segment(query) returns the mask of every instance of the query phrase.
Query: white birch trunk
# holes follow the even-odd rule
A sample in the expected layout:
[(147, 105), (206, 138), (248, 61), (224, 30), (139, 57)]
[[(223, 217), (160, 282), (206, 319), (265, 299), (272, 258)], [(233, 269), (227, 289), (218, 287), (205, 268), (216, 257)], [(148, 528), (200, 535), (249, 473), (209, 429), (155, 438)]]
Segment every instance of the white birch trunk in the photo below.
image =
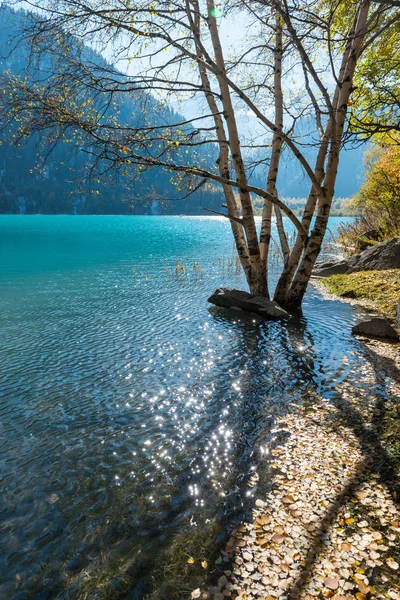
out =
[(224, 59), (216, 21), (212, 14), (215, 10), (214, 0), (207, 0), (208, 18), (208, 24), (215, 57), (215, 61), (219, 72), (216, 75), (219, 85), (226, 123), (229, 136), (229, 144), (233, 163), (238, 184), (239, 195), (242, 206), (243, 222), (251, 264), (251, 272), (250, 291), (256, 295), (267, 296), (266, 274), (261, 261), (251, 195), (247, 190), (248, 183), (243, 161), (236, 121), (229, 87), (223, 76), (226, 72)]
[[(219, 172), (222, 178), (230, 179), (229, 162), (229, 148), (225, 132), (223, 121), (221, 117), (215, 97), (212, 91), (207, 71), (202, 60), (198, 64), (200, 76), (206, 99), (214, 120), (219, 146), (219, 157), (218, 162)], [(250, 257), (242, 225), (236, 219), (240, 217), (234, 193), (231, 186), (223, 184), (223, 189), (229, 216), (233, 217), (230, 222), (237, 252), (247, 281), (250, 286), (252, 280), (251, 265)], [(188, 15), (194, 36), (197, 56), (201, 59), (203, 58), (199, 41), (201, 33), (200, 28), (199, 7), (196, 1), (192, 3), (196, 14), (192, 15), (189, 0), (186, 3)]]
[[(276, 196), (276, 184), (278, 175), (281, 152), (282, 148), (283, 112), (282, 71), (282, 57), (283, 53), (282, 40), (282, 30), (281, 19), (278, 14), (276, 17), (275, 36), (274, 71), (274, 92), (275, 114), (275, 122), (276, 130), (273, 135), (270, 164), (269, 166), (266, 189), (269, 194)], [(261, 229), (260, 234), (260, 252), (263, 266), (268, 276), (268, 257), (271, 237), (272, 205), (271, 201), (265, 199), (263, 208)], [(275, 212), (278, 232), (285, 263), (286, 263), (289, 252), (289, 248), (286, 235), (284, 230), (282, 217), (280, 209), (275, 204)]]
[[(304, 248), (301, 237), (298, 234), (294, 246), (291, 252), (287, 263), (279, 279), (274, 296), (274, 300), (283, 306), (288, 305), (288, 297), (291, 284), (299, 264)], [(333, 133), (336, 127), (336, 119), (341, 85), (337, 85), (331, 106), (333, 110), (321, 138), (321, 142), (315, 165), (315, 178), (321, 185), (324, 180), (325, 174), (325, 163)], [(318, 200), (321, 195), (312, 184), (303, 214), (302, 223), (304, 228), (308, 233)], [(349, 58), (352, 50), (354, 35), (357, 27), (358, 17), (357, 17), (349, 34), (348, 41), (343, 55), (342, 62), (338, 78), (339, 83), (344, 81)], [(317, 114), (317, 120), (320, 124), (320, 119)], [(315, 97), (311, 98), (315, 103)]]
[(340, 82), (337, 98), (337, 104), (333, 106), (336, 116), (331, 138), (330, 151), (324, 181), (325, 196), (319, 198), (317, 215), (315, 224), (295, 277), (289, 291), (287, 304), (292, 307), (300, 307), (314, 266), (321, 249), (328, 222), (334, 191), (339, 161), (340, 148), (343, 134), (348, 103), (352, 88), (353, 79), (356, 67), (360, 54), (367, 27), (368, 13), (370, 4), (370, 0), (362, 0), (359, 6), (358, 17), (344, 71), (344, 75)]

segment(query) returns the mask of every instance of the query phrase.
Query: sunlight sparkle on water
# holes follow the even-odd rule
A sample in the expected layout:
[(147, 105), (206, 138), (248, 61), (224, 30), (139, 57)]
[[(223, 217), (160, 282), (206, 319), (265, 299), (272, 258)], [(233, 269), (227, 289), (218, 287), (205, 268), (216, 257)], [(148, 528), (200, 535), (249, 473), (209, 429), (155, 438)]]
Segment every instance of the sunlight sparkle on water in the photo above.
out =
[[(14, 582), (19, 572), (43, 585), (50, 568), (62, 572), (67, 556), (73, 556), (78, 547), (89, 553), (88, 539), (95, 535), (94, 546), (105, 547), (116, 519), (119, 523), (117, 544), (127, 545), (130, 556), (135, 556), (143, 542), (142, 532), (152, 533), (145, 539), (157, 559), (161, 530), (166, 537), (180, 528), (180, 518), (189, 504), (199, 526), (213, 521), (219, 510), (227, 510), (238, 480), (254, 473), (255, 457), (267, 456), (275, 414), (308, 389), (310, 376), (324, 389), (339, 376), (345, 378), (360, 358), (357, 346), (352, 354), (350, 336), (342, 336), (354, 309), (348, 305), (329, 314), (320, 319), (314, 296), (309, 296), (305, 321), (289, 330), (275, 323), (259, 324), (208, 312), (206, 297), (213, 285), (235, 285), (236, 279), (203, 279), (185, 287), (175, 281), (160, 281), (158, 259), (145, 264), (151, 276), (144, 289), (131, 290), (131, 282), (126, 280), (126, 256), (141, 255), (140, 230), (178, 228), (179, 236), (167, 235), (172, 244), (179, 239), (172, 252), (203, 252), (205, 264), (220, 236), (213, 235), (214, 246), (193, 246), (193, 231), (197, 220), (190, 220), (187, 239), (181, 230), (190, 219), (98, 218), (99, 227), (110, 227), (111, 243), (103, 246), (86, 228), (91, 217), (58, 220), (70, 237), (70, 229), (82, 227), (73, 240), (85, 239), (96, 254), (76, 243), (67, 249), (70, 262), (62, 272), (60, 265), (64, 255), (55, 253), (57, 271), (38, 269), (34, 281), (19, 279), (5, 285), (7, 293), (0, 301), (5, 324), (3, 373), (18, 373), (18, 377), (3, 378), (12, 397), (26, 398), (26, 402), (10, 402), (10, 422), (15, 422), (23, 436), (6, 435), (6, 444), (12, 460), (2, 462), (14, 495), (23, 501), (15, 504), (15, 522), (19, 524), (10, 537), (17, 547), (29, 547), (32, 561), (26, 568), (15, 552), (5, 576)], [(59, 514), (60, 530), (48, 559), (41, 543), (37, 545), (34, 524), (54, 517), (40, 497), (53, 491), (59, 485), (60, 504), (75, 508)], [(206, 219), (197, 239), (215, 232), (213, 222)], [(46, 416), (46, 423), (30, 417), (35, 406)], [(271, 376), (277, 368), (285, 370), (284, 382)], [(24, 356), (24, 372), (17, 370), (16, 356)], [(27, 241), (26, 264), (33, 248), (31, 235)], [(90, 269), (70, 269), (86, 259)], [(336, 323), (331, 336), (325, 335), (334, 315)], [(242, 499), (255, 493), (245, 487), (240, 493)], [(302, 357), (315, 349), (310, 365)], [(165, 315), (178, 313), (182, 320), (167, 319)], [(110, 304), (110, 290), (117, 281), (118, 286)], [(43, 456), (43, 431), (49, 451)], [(40, 239), (52, 239), (51, 227)], [(41, 253), (42, 265), (52, 253)], [(89, 515), (89, 520), (74, 519), (79, 514)], [(115, 228), (121, 221), (123, 230), (121, 236)], [(339, 350), (332, 352), (332, 335)], [(19, 477), (9, 476), (15, 465)], [(61, 244), (64, 235), (57, 235), (56, 244)], [(102, 493), (108, 483), (112, 493)], [(96, 563), (100, 556), (90, 549)], [(33, 492), (38, 502), (28, 501)], [(24, 351), (36, 347), (40, 353)], [(60, 441), (66, 448), (58, 453)], [(226, 248), (231, 242), (221, 238)], [(24, 224), (32, 218), (24, 215)], [(38, 567), (44, 563), (43, 575)], [(62, 397), (62, 408), (56, 401)]]

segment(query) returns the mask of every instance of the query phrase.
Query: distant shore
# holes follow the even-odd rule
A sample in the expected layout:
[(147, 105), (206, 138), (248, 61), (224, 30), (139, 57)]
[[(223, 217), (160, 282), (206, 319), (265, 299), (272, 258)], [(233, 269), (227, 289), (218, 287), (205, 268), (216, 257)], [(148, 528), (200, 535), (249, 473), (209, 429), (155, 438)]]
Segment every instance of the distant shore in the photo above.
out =
[[(204, 211), (200, 212), (194, 213), (164, 213), (160, 214), (156, 213), (82, 213), (77, 214), (73, 213), (53, 213), (41, 212), (37, 213), (23, 212), (0, 212), (0, 216), (72, 216), (76, 217), (89, 216), (122, 216), (130, 217), (143, 216), (168, 217), (172, 216), (189, 217), (199, 216), (197, 217), (213, 216)], [(331, 217), (351, 218), (359, 215), (352, 213), (332, 212)], [(262, 217), (262, 211), (260, 210), (255, 210), (255, 217)], [(292, 212), (298, 216), (302, 214), (301, 209), (296, 209)], [(275, 216), (272, 216), (273, 220), (275, 220)]]

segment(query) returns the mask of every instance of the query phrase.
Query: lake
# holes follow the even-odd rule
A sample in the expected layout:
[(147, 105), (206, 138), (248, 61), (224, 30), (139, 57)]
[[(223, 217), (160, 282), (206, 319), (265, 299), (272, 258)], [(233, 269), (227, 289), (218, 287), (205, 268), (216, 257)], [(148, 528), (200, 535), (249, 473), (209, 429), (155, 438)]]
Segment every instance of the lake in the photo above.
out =
[[(153, 597), (174, 598), (165, 586), (165, 568), (178, 552), (183, 567), (204, 538), (214, 539), (214, 547), (253, 504), (258, 486), (248, 487), (249, 474), (257, 472), (261, 485), (269, 483), (261, 463), (268, 444), (274, 440), (274, 419), (316, 392), (333, 399), (338, 383), (347, 380), (357, 385), (360, 368), (368, 369), (361, 344), (350, 336), (351, 326), (357, 318), (357, 310), (351, 305), (323, 298), (319, 291), (310, 287), (304, 306), (304, 316), (283, 325), (211, 309), (206, 299), (217, 286), (246, 287), (237, 268), (229, 225), (224, 219), (208, 217), (86, 216), (0, 216), (1, 355), (0, 374), (0, 470), (2, 491), (0, 499), (0, 597), (17, 599), (74, 598), (144, 598), (153, 590)], [(330, 226), (334, 235), (342, 218), (333, 218)], [(276, 280), (277, 257), (271, 267)]]

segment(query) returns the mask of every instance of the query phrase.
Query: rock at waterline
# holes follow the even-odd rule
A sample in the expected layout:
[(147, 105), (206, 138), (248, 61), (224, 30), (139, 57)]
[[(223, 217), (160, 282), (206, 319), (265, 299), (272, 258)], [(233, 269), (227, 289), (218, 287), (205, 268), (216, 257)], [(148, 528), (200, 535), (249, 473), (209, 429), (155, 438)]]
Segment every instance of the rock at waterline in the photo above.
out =
[(349, 265), (349, 272), (354, 272), (362, 270), (383, 270), (400, 268), (400, 237), (396, 237), (367, 249), (359, 254), (348, 259)]
[(269, 319), (286, 319), (290, 318), (289, 313), (282, 309), (277, 303), (260, 296), (256, 296), (244, 291), (227, 288), (218, 288), (210, 297), (207, 301), (217, 306), (227, 308), (238, 308), (244, 311), (255, 313), (264, 318)]
[(319, 277), (327, 277), (331, 275), (342, 274), (347, 274), (349, 266), (348, 264), (348, 260), (341, 260), (337, 261), (333, 260), (326, 260), (316, 263), (315, 267), (313, 271), (313, 275)]
[(369, 320), (363, 321), (359, 323), (352, 328), (352, 334), (363, 335), (369, 337), (388, 339), (392, 340), (399, 341), (399, 337), (396, 331), (387, 319), (378, 317), (376, 317)]
[(323, 261), (316, 264), (313, 273), (314, 276), (325, 277), (336, 274), (345, 274), (369, 270), (383, 270), (400, 268), (400, 238), (396, 237), (367, 249), (360, 253), (349, 258), (336, 261)]

